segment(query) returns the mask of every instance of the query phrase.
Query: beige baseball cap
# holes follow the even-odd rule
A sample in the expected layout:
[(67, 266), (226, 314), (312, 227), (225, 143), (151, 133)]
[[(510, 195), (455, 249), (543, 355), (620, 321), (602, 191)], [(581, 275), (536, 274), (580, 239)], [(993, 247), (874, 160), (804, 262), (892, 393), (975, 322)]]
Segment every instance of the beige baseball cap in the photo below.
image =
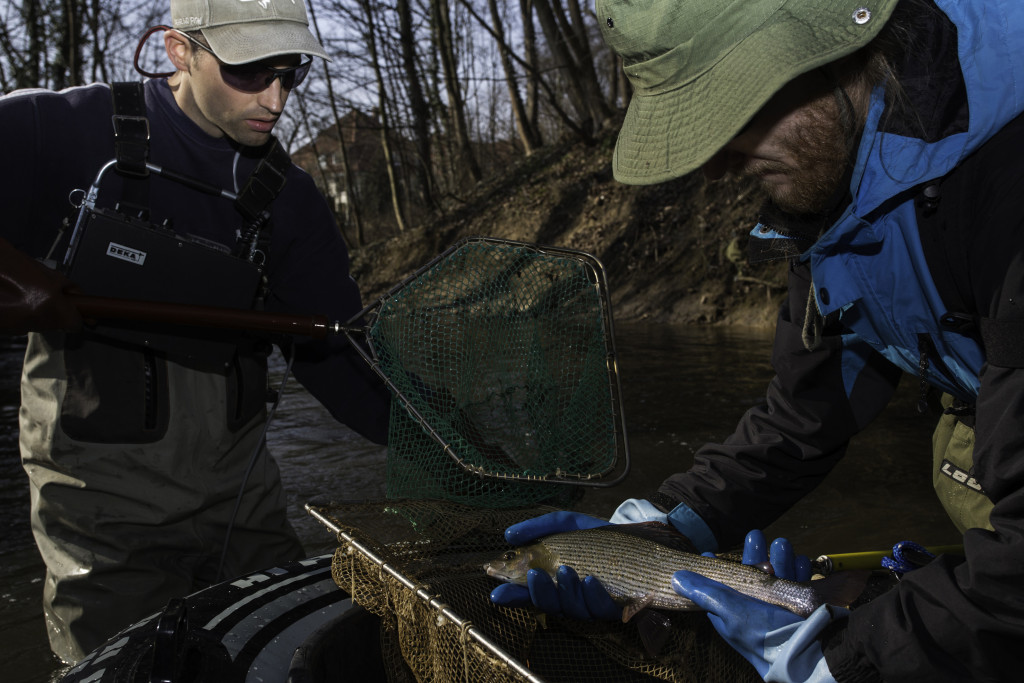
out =
[(201, 30), (213, 53), (225, 64), (242, 64), (280, 55), (295, 54), (306, 54), (330, 59), (323, 47), (310, 31), (304, 0), (170, 0), (172, 27), (180, 31)]
[(775, 93), (795, 77), (856, 51), (875, 37), (891, 15), (897, 0), (596, 0), (596, 14), (605, 41), (623, 60), (624, 71), (635, 88), (614, 150), (613, 173), (621, 183), (650, 184), (675, 178), (697, 169), (733, 138)]

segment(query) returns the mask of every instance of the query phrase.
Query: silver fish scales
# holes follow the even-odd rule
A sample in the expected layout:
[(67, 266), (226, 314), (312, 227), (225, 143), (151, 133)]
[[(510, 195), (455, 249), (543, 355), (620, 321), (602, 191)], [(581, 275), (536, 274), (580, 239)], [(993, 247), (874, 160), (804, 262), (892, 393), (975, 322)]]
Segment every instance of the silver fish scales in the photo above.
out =
[[(614, 599), (625, 606), (623, 620), (647, 607), (669, 610), (699, 610), (693, 602), (675, 593), (671, 586), (671, 575), (678, 570), (692, 571), (724, 584), (748, 596), (779, 606), (805, 617), (833, 596), (840, 604), (848, 604), (853, 598), (832, 593), (838, 582), (829, 579), (807, 583), (799, 583), (778, 578), (752, 566), (681, 550), (636, 533), (631, 527), (652, 526), (648, 523), (644, 525), (613, 525), (546, 536), (531, 544), (508, 551), (500, 558), (483, 566), (489, 575), (510, 582), (525, 584), (529, 569), (542, 569), (554, 578), (560, 565), (570, 565), (580, 576), (589, 575), (596, 577)], [(861, 587), (841, 592), (859, 594)]]

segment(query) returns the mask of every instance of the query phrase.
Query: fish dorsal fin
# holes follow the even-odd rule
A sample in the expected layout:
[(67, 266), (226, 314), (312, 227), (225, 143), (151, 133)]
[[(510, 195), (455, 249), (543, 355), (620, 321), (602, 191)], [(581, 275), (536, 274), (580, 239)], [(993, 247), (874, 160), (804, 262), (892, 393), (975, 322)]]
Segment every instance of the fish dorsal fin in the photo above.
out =
[(647, 521), (638, 523), (624, 524), (615, 524), (605, 527), (598, 527), (604, 529), (645, 539), (678, 551), (699, 554), (691, 540), (677, 530), (672, 525), (657, 521)]

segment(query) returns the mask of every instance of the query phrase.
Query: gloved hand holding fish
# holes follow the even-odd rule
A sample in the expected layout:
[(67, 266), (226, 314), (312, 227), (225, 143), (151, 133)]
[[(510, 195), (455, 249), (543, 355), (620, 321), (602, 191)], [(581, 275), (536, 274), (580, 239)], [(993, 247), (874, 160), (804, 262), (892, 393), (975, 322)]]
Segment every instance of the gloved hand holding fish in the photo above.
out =
[(792, 548), (788, 540), (784, 538), (777, 538), (768, 546), (764, 534), (759, 530), (752, 530), (745, 538), (742, 560), (742, 564), (754, 566), (779, 578), (800, 582), (805, 582), (811, 580), (811, 563), (809, 557), (805, 555), (797, 555)]
[[(777, 606), (749, 596), (741, 591), (692, 571), (679, 571), (672, 575), (672, 587), (676, 592), (690, 600), (700, 609), (706, 610), (713, 627), (736, 651), (752, 664), (762, 678), (780, 683), (835, 683), (826, 663), (819, 638), (822, 631), (835, 620), (844, 618), (849, 613), (845, 608), (823, 603), (808, 615), (798, 615), (785, 606)], [(841, 577), (845, 573), (837, 573), (814, 584)]]
[[(519, 583), (504, 583), (491, 592), (491, 600), (500, 605), (518, 607), (532, 605), (547, 613), (564, 614), (580, 619), (620, 620), (622, 610), (594, 576), (587, 576), (581, 581), (575, 571), (568, 567), (560, 567), (556, 576), (541, 570), (528, 572), (526, 578)], [(629, 499), (620, 504), (609, 521), (577, 512), (565, 511), (553, 512), (512, 525), (505, 532), (506, 540), (513, 545), (521, 545), (551, 534), (608, 525), (656, 521), (671, 525), (692, 542), (697, 551), (716, 550), (717, 544), (705, 522), (683, 503), (667, 513), (644, 499)]]
[[(507, 606), (533, 604), (547, 612), (562, 613), (572, 617), (632, 620), (639, 614), (656, 614), (660, 610), (707, 610), (720, 633), (763, 674), (771, 664), (763, 664), (765, 636), (783, 627), (795, 632), (811, 614), (816, 634), (839, 612), (823, 606), (828, 604), (847, 605), (859, 595), (867, 578), (864, 573), (841, 572), (812, 583), (793, 581), (809, 579), (810, 564), (806, 557), (797, 558), (786, 540), (778, 539), (769, 550), (761, 531), (750, 532), (745, 542), (744, 564), (697, 552), (692, 543), (671, 525), (656, 521), (617, 525), (578, 513), (558, 512), (509, 527), (505, 538), (511, 542), (534, 542), (509, 551), (484, 566), (489, 575), (513, 583), (501, 585), (492, 592), (492, 601)], [(749, 641), (756, 653), (753, 657), (741, 646)], [(764, 571), (767, 564), (775, 574)]]
[[(663, 523), (612, 524), (591, 517), (593, 525), (542, 536), (533, 543), (508, 551), (500, 558), (486, 564), (485, 569), (490, 576), (521, 585), (528, 585), (530, 570), (542, 571), (552, 578), (558, 578), (560, 566), (572, 567), (577, 574), (594, 577), (622, 607), (622, 619), (626, 621), (646, 607), (674, 610), (700, 609), (697, 605), (672, 590), (671, 577), (677, 570), (689, 570), (720, 582), (754, 598), (783, 607), (800, 616), (807, 616), (823, 603), (848, 604), (861, 592), (865, 576), (840, 573), (809, 585), (772, 575), (756, 567), (697, 553), (687, 538)], [(572, 518), (574, 522), (586, 523), (585, 515)]]
[[(751, 598), (722, 584), (690, 571), (677, 571), (672, 578), (673, 589), (707, 611), (710, 620), (717, 632), (767, 680), (795, 683), (801, 681), (823, 683), (832, 680), (817, 637), (825, 626), (848, 613), (845, 609), (827, 604), (821, 605), (806, 620), (788, 610)], [(756, 530), (749, 532), (744, 542), (743, 563), (759, 567), (766, 566), (776, 577), (804, 582), (811, 577), (811, 565), (808, 556), (795, 554), (787, 539), (775, 539), (768, 550), (763, 532)]]
[[(620, 620), (622, 615), (622, 607), (614, 602), (609, 594), (595, 577), (587, 576), (581, 581), (573, 567), (558, 565), (554, 574), (549, 574), (546, 568), (527, 569), (522, 577), (505, 579), (512, 582), (502, 584), (491, 592), (491, 601), (504, 606), (517, 607), (533, 605), (547, 613), (561, 613), (579, 619)], [(513, 545), (522, 545), (553, 534), (596, 528), (609, 525), (609, 521), (583, 514), (569, 511), (556, 511), (509, 526), (505, 533), (506, 540)], [(493, 572), (499, 571), (493, 562), (484, 566), (489, 575), (505, 578)]]

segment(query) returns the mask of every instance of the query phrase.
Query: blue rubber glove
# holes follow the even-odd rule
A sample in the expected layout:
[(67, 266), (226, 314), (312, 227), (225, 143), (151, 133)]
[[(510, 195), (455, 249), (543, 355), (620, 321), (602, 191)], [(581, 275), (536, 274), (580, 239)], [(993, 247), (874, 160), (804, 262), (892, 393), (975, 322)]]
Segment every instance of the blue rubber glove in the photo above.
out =
[[(835, 619), (846, 617), (848, 610), (824, 604), (805, 619), (787, 610), (744, 595), (722, 584), (692, 572), (680, 571), (673, 574), (672, 585), (674, 590), (708, 612), (709, 618), (716, 631), (753, 666), (765, 680), (783, 683), (834, 683), (821, 649), (818, 637), (822, 630)], [(770, 561), (776, 576), (792, 580), (808, 580), (810, 576), (810, 561), (804, 556), (796, 556), (787, 539), (776, 539), (769, 548), (762, 532), (755, 530), (748, 534), (744, 544), (743, 563), (757, 565)]]
[(668, 513), (663, 512), (647, 500), (639, 499), (627, 499), (617, 508), (610, 521), (617, 524), (657, 521), (670, 524), (689, 539), (700, 552), (717, 552), (717, 540), (704, 520), (685, 504), (680, 503)]
[[(496, 604), (511, 607), (534, 606), (549, 614), (561, 614), (583, 620), (594, 619), (621, 620), (622, 608), (616, 604), (597, 579), (588, 575), (582, 581), (571, 567), (561, 566), (557, 572), (557, 584), (545, 571), (533, 569), (527, 573), (527, 586), (509, 583), (501, 584), (490, 593), (490, 600)], [(550, 534), (598, 527), (608, 525), (609, 521), (579, 513), (567, 511), (556, 511), (512, 525), (505, 530), (505, 538), (510, 544), (521, 545)]]
[(606, 620), (619, 621), (622, 617), (622, 607), (616, 604), (608, 593), (596, 578), (587, 575), (582, 581), (573, 568), (563, 565), (557, 570), (557, 583), (543, 570), (531, 569), (528, 573), (528, 586), (507, 583), (501, 584), (490, 593), (491, 602), (505, 606), (534, 606), (547, 614), (562, 614), (579, 620)]
[(581, 513), (568, 511), (555, 511), (511, 525), (505, 531), (505, 538), (511, 545), (521, 545), (550, 534), (594, 528), (609, 525), (609, 521)]
[(769, 547), (761, 530), (752, 530), (745, 538), (742, 560), (743, 564), (763, 566), (766, 562), (770, 564), (773, 573), (776, 577), (800, 582), (810, 580), (811, 574), (811, 563), (809, 557), (805, 555), (796, 555), (787, 539), (783, 538), (775, 539)]

